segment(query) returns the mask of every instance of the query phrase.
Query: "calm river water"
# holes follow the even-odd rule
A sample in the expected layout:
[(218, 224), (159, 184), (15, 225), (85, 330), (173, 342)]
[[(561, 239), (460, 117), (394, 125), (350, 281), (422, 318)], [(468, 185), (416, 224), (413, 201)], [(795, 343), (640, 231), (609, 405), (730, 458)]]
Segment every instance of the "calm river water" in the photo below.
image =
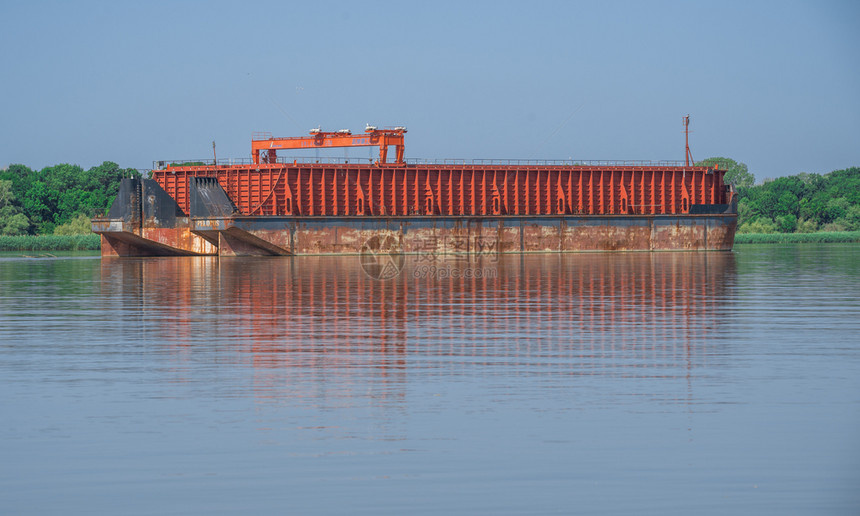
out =
[(101, 259), (97, 257), (0, 257), (0, 514), (860, 514), (860, 245), (738, 246), (733, 253), (654, 253), (487, 256), (474, 260), (411, 255), (381, 282), (366, 274), (358, 257)]

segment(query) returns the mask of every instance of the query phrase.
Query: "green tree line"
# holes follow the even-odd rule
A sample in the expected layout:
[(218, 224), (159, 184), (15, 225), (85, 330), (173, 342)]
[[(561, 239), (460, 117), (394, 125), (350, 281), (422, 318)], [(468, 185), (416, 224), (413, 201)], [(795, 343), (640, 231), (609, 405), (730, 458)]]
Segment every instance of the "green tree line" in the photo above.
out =
[(112, 162), (105, 162), (86, 171), (78, 165), (63, 164), (47, 167), (37, 171), (20, 164), (15, 164), (0, 172), (0, 235), (51, 234), (71, 234), (89, 231), (89, 218), (104, 213), (108, 210), (118, 191), (120, 180), (125, 177), (136, 177), (140, 174), (134, 169), (124, 169)]
[(739, 195), (738, 233), (810, 233), (818, 231), (860, 231), (860, 168), (856, 167), (833, 171), (825, 175), (805, 173), (774, 179), (755, 186), (755, 178), (746, 165), (727, 158), (710, 158), (699, 163), (716, 163), (727, 170), (724, 180), (734, 186)]

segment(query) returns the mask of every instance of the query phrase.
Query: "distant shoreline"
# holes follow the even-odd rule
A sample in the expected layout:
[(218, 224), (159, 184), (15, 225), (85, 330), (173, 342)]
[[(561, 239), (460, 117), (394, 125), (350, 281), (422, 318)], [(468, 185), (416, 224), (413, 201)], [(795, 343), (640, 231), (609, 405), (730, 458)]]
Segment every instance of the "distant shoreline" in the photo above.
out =
[(735, 244), (775, 244), (798, 243), (855, 243), (860, 242), (860, 231), (840, 231), (838, 232), (791, 233), (769, 233), (765, 234), (757, 233), (737, 233), (735, 236)]
[(100, 250), (100, 236), (95, 233), (82, 235), (30, 235), (8, 236), (0, 236), (0, 251), (96, 251)]

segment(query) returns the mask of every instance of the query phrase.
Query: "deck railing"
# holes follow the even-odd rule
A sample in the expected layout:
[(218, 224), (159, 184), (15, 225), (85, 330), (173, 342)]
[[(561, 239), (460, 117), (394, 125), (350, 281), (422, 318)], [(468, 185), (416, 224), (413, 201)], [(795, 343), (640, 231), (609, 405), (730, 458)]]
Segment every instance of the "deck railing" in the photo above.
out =
[[(489, 166), (622, 166), (649, 167), (683, 167), (685, 162), (676, 160), (570, 160), (524, 159), (427, 159), (413, 158), (405, 160), (407, 165), (446, 165)], [(178, 167), (247, 165), (252, 164), (251, 158), (223, 158), (216, 161), (211, 159), (161, 160), (153, 161), (153, 170), (160, 170), (170, 166)], [(286, 164), (292, 163), (313, 164), (371, 164), (375, 162), (375, 158), (320, 157), (297, 157), (283, 156), (277, 158), (277, 163)]]

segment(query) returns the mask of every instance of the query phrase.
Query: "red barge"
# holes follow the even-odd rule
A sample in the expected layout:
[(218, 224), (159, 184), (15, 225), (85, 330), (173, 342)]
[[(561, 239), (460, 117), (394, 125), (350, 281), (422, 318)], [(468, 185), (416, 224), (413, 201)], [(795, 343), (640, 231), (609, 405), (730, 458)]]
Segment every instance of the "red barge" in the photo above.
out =
[[(311, 131), (310, 136), (294, 138), (253, 137), (251, 159), (244, 163), (184, 164), (156, 163), (149, 179), (123, 179), (118, 196), (106, 217), (93, 219), (92, 230), (101, 235), (102, 256), (358, 254), (368, 250), (404, 253), (500, 253), (606, 251), (732, 250), (737, 220), (737, 199), (717, 166), (693, 166), (687, 162), (627, 162), (447, 160), (433, 163), (405, 161), (405, 127), (381, 129), (368, 126), (364, 133)], [(314, 160), (278, 157), (277, 150), (378, 145), (378, 160)]]

